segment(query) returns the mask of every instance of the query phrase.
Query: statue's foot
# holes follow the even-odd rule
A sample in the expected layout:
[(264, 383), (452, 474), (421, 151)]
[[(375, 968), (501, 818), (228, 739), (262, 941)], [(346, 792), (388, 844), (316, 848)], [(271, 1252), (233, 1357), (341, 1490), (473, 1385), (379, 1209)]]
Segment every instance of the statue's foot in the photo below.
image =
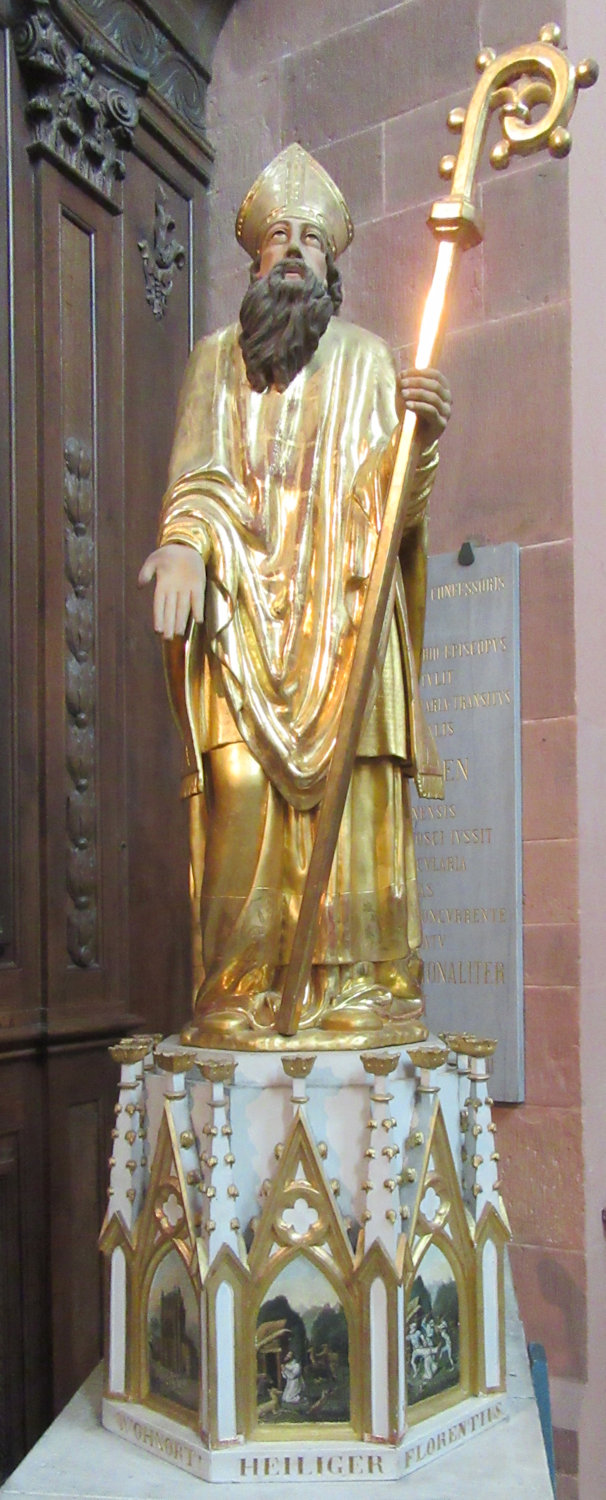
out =
[(422, 962), (415, 953), (398, 961), (362, 962), (349, 966), (346, 978), (342, 971), (341, 983), (315, 991), (310, 983), (296, 1035), (286, 1038), (276, 1028), (281, 999), (279, 991), (265, 990), (254, 993), (224, 994), (202, 997), (191, 1022), (184, 1027), (181, 1037), (183, 1045), (209, 1048), (243, 1050), (293, 1050), (304, 1048), (312, 1051), (342, 1047), (360, 1049), (380, 1045), (407, 1045), (423, 1040), (427, 1033), (423, 1023)]
[(394, 999), (415, 1002), (422, 999), (423, 989), (423, 976), (424, 968), (422, 959), (415, 952), (400, 962), (387, 961), (379, 963), (375, 966), (376, 981), (388, 990)]
[(201, 1017), (198, 1021), (195, 1017), (182, 1029), (180, 1039), (182, 1045), (205, 1046), (218, 1046), (229, 1045), (244, 1029), (250, 1029), (247, 1025), (247, 1019), (242, 1012), (231, 1012), (209, 1018)]
[(246, 1004), (238, 1004), (237, 999), (224, 997), (216, 998), (211, 1004), (195, 1010), (193, 1020), (184, 1027), (181, 1033), (182, 1045), (211, 1046), (247, 1045), (242, 1039), (274, 1028), (275, 1013), (280, 997), (267, 992), (260, 995), (248, 996)]
[(421, 1017), (423, 1012), (423, 1001), (421, 995), (414, 996), (410, 994), (398, 996), (392, 992), (383, 992), (359, 1001), (336, 1006), (326, 1011), (320, 1023), (322, 1029), (336, 1033), (354, 1034), (358, 1032), (382, 1034), (386, 1027), (391, 1028), (400, 1024), (404, 1025)]

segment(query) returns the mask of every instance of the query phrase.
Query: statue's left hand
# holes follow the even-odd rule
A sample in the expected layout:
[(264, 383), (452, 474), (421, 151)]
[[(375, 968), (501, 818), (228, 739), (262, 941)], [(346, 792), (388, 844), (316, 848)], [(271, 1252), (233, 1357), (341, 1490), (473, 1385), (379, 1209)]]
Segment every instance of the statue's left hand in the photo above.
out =
[(413, 368), (401, 373), (398, 379), (399, 396), (404, 407), (413, 410), (417, 416), (421, 427), (424, 445), (428, 446), (439, 438), (447, 425), (452, 410), (452, 399), (449, 385), (442, 373), (435, 369), (429, 368), (422, 371)]

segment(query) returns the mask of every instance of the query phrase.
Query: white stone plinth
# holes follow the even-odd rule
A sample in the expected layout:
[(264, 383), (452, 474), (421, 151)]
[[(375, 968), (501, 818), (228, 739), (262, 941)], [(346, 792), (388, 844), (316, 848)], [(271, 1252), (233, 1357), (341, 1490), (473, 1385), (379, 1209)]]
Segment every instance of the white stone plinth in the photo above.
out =
[[(192, 1500), (207, 1493), (205, 1483), (174, 1467), (171, 1471), (151, 1454), (132, 1447), (101, 1428), (102, 1369), (98, 1368), (3, 1487), (3, 1495), (27, 1497), (31, 1500), (167, 1500)], [(470, 1496), (481, 1495), (483, 1500), (553, 1500), (538, 1417), (526, 1356), (523, 1331), (517, 1317), (512, 1291), (508, 1294), (507, 1372), (509, 1419), (404, 1479), (360, 1482), (355, 1489), (356, 1500), (409, 1500), (470, 1500)], [(223, 1484), (218, 1492), (219, 1500), (260, 1500), (264, 1483)], [(277, 1481), (272, 1487), (272, 1500), (292, 1500), (297, 1492), (289, 1482)], [(343, 1500), (343, 1482), (325, 1483), (321, 1496)]]
[(177, 1039), (134, 1038), (116, 1048), (122, 1069), (114, 1135), (108, 1209), (100, 1242), (108, 1260), (109, 1343), (103, 1423), (111, 1432), (208, 1482), (318, 1482), (398, 1480), (502, 1421), (506, 1414), (503, 1259), (509, 1228), (500, 1195), (488, 1083), (490, 1042), (454, 1042), (354, 1052), (233, 1054), (183, 1048)]

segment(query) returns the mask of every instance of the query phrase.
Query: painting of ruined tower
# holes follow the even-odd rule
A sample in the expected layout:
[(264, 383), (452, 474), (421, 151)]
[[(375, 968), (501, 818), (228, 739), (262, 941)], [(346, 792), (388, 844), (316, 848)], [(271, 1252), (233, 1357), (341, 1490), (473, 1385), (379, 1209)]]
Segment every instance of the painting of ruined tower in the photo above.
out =
[(149, 1387), (151, 1396), (181, 1406), (195, 1413), (198, 1409), (198, 1385), (200, 1365), (197, 1329), (197, 1308), (195, 1295), (184, 1265), (176, 1251), (172, 1251), (161, 1261), (152, 1281), (148, 1306), (148, 1335)]

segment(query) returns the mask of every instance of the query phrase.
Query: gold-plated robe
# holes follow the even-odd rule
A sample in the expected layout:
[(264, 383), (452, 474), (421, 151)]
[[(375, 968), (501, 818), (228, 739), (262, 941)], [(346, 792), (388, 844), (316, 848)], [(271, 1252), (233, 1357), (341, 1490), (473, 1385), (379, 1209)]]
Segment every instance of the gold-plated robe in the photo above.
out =
[[(192, 808), (192, 887), (202, 949), (196, 1013), (245, 1014), (253, 1027), (258, 1023), (259, 996), (279, 990), (280, 972), (288, 958), (313, 833), (314, 811), (322, 797), (380, 524), (396, 426), (396, 371), (383, 341), (340, 319), (332, 319), (313, 358), (284, 392), (253, 393), (245, 377), (236, 324), (203, 341), (192, 352), (182, 391), (158, 541), (187, 543), (199, 550), (207, 565), (205, 623), (166, 651), (169, 688), (184, 737), (187, 761), (186, 791), (197, 793)], [(314, 956), (314, 973), (303, 1021), (309, 1025), (360, 988), (396, 987), (421, 941), (407, 779), (414, 776), (421, 795), (442, 796), (442, 766), (423, 716), (418, 686), (425, 604), (426, 506), (438, 463), (435, 445), (423, 454), (410, 504), (393, 602), (383, 637)], [(207, 841), (205, 870), (199, 845)]]

